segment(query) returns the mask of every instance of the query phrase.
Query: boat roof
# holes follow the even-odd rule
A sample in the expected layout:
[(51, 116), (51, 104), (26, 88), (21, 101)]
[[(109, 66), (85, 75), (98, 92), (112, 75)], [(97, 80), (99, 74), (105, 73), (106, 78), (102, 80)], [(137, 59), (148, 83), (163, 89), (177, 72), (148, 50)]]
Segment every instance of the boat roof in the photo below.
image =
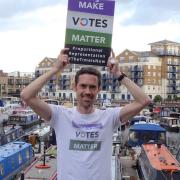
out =
[(178, 118), (176, 117), (163, 117), (160, 119), (167, 120), (178, 120)]
[(132, 126), (131, 126), (129, 130), (142, 131), (154, 131), (165, 132), (166, 130), (158, 124), (152, 123), (136, 123)]
[(25, 142), (19, 141), (15, 141), (17, 142), (12, 142), (4, 145), (0, 147), (0, 161), (3, 159), (7, 158), (5, 157), (10, 157), (11, 155), (16, 153), (19, 152), (20, 149), (24, 149), (28, 147), (29, 145), (30, 147), (30, 144)]
[(173, 171), (174, 170), (180, 170), (180, 164), (175, 158), (163, 144), (158, 147), (158, 145), (156, 144), (146, 144), (142, 145), (143, 150), (144, 149), (147, 156), (149, 160), (151, 165), (156, 169), (161, 170)]

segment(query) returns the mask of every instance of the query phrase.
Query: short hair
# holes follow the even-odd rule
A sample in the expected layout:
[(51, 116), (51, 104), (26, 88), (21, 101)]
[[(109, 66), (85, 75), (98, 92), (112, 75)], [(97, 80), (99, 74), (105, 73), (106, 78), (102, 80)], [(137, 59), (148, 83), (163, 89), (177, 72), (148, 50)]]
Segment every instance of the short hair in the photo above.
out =
[(75, 79), (75, 84), (76, 86), (79, 80), (79, 76), (83, 74), (87, 74), (94, 75), (98, 78), (98, 85), (100, 88), (101, 84), (101, 73), (96, 69), (92, 67), (84, 67), (82, 68), (76, 72)]

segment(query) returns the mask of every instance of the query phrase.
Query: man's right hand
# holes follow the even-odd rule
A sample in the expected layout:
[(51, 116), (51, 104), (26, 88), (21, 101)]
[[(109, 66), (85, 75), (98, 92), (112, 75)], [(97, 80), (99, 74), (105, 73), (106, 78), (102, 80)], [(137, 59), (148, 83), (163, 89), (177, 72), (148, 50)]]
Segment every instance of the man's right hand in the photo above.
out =
[(64, 52), (69, 50), (69, 48), (65, 48), (61, 50), (60, 54), (59, 54), (57, 59), (53, 66), (53, 68), (55, 68), (57, 72), (59, 71), (63, 72), (64, 68), (68, 65), (66, 64), (69, 64), (69, 58), (67, 54), (64, 54), (66, 53)]

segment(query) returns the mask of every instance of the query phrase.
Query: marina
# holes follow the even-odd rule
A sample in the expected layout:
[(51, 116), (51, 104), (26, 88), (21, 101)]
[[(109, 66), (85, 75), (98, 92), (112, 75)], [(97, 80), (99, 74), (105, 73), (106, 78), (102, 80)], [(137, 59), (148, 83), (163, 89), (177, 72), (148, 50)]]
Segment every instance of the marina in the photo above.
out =
[(0, 45), (1, 51), (0, 60), (0, 180), (180, 180), (180, 41), (180, 10), (180, 1), (151, 0), (147, 1), (104, 0), (30, 1), (7, 1), (3, 0), (0, 7)]
[[(161, 117), (155, 113), (153, 115), (144, 110), (145, 114), (136, 116), (119, 128), (117, 132), (114, 132), (112, 148), (112, 180), (127, 180), (131, 179), (136, 180), (150, 180), (146, 178), (144, 166), (144, 156), (142, 152), (143, 147), (154, 145), (158, 147), (166, 147), (168, 151), (174, 159), (176, 167), (173, 167), (177, 175), (172, 177), (175, 179), (179, 178), (179, 164), (178, 164), (180, 157), (180, 135), (179, 131), (170, 129), (162, 125), (161, 123), (165, 117)], [(31, 161), (20, 167), (18, 171), (14, 170), (12, 174), (7, 175), (7, 180), (10, 176), (17, 180), (30, 179), (44, 179), (45, 176), (47, 179), (56, 180), (56, 144), (54, 130), (47, 124), (42, 121), (31, 109), (22, 107), (16, 107), (9, 113), (7, 121), (1, 121), (1, 128), (0, 139), (1, 147), (8, 146), (10, 142), (15, 144), (21, 142), (28, 143), (32, 149), (31, 157)], [(61, 103), (56, 99), (44, 99), (46, 103), (58, 105)], [(108, 104), (106, 107), (104, 104), (102, 108), (97, 104), (96, 107), (102, 109), (105, 109), (109, 107), (115, 107), (118, 105)], [(68, 107), (72, 107), (71, 102), (63, 102), (62, 104)], [(178, 122), (176, 117), (178, 113), (174, 113), (172, 117), (167, 117), (170, 119), (174, 119)], [(2, 165), (6, 167), (8, 165), (0, 163), (2, 170)], [(154, 176), (154, 180), (156, 180), (158, 176)], [(170, 179), (168, 174), (166, 179)], [(150, 168), (148, 173), (152, 173), (155, 171), (150, 172)], [(31, 123), (36, 121), (39, 123)], [(6, 176), (2, 172), (1, 175)]]

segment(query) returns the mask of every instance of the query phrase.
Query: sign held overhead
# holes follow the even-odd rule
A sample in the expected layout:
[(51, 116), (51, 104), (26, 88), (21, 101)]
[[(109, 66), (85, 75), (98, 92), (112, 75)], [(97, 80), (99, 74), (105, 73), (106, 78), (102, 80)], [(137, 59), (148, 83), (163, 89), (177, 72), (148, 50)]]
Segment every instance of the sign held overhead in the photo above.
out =
[(106, 66), (109, 55), (110, 57), (111, 50), (112, 34), (114, 14), (115, 1), (105, 0), (68, 0), (68, 8), (66, 28), (65, 45), (66, 48), (69, 48), (69, 52), (70, 63), (79, 64), (97, 65), (102, 66)]

